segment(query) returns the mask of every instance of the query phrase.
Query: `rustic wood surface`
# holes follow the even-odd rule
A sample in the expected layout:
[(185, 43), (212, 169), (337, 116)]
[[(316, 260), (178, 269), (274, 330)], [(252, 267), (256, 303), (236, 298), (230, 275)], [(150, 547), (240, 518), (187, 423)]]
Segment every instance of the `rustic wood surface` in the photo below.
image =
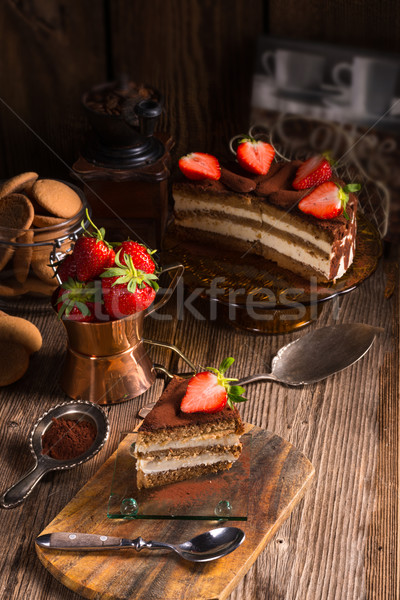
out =
[[(127, 66), (133, 76), (146, 78), (164, 93), (168, 107), (161, 126), (178, 140), (176, 155), (188, 148), (215, 152), (246, 125), (255, 39), (263, 29), (274, 35), (399, 50), (398, 5), (394, 0), (385, 3), (329, 0), (323, 7), (314, 3), (250, 2), (243, 0), (210, 2), (149, 0), (145, 2), (70, 0), (67, 11), (64, 0), (7, 1), (2, 5), (1, 33), (0, 177), (8, 177), (25, 170), (38, 170), (41, 175), (65, 178), (76, 157), (86, 125), (79, 103), (81, 93)], [(251, 386), (250, 402), (240, 409), (245, 420), (286, 438), (312, 460), (317, 472), (309, 492), (233, 592), (229, 600), (365, 600), (390, 600), (400, 597), (399, 490), (399, 282), (381, 265), (377, 273), (353, 293), (325, 305), (316, 327), (339, 322), (363, 321), (386, 328), (367, 356), (356, 365), (326, 381), (300, 389), (290, 389), (270, 382)], [(21, 507), (0, 513), (2, 552), (0, 572), (0, 597), (5, 600), (76, 600), (78, 596), (60, 584), (39, 564), (32, 541), (95, 473), (116, 448), (120, 430), (132, 427), (138, 407), (158, 396), (162, 385), (160, 380), (140, 399), (110, 408), (111, 437), (105, 448), (91, 461), (69, 472), (49, 474)], [(4, 489), (21, 476), (33, 463), (26, 441), (33, 423), (49, 407), (65, 399), (58, 386), (65, 344), (64, 332), (48, 309), (20, 303), (14, 310), (32, 320), (41, 330), (45, 341), (41, 352), (31, 357), (29, 371), (21, 381), (0, 391), (1, 480)], [(171, 321), (149, 321), (147, 335), (172, 342), (203, 364), (213, 364), (229, 353), (237, 357), (235, 368), (238, 377), (265, 368), (278, 347), (300, 336), (301, 332), (274, 337), (249, 335), (215, 322), (198, 321), (186, 311), (176, 320), (176, 306), (171, 303), (166, 312)], [(153, 359), (175, 368), (186, 368), (168, 353), (154, 348)], [(395, 294), (386, 298), (391, 287)]]
[[(230, 600), (302, 600), (306, 599), (387, 600), (399, 597), (398, 540), (399, 378), (399, 326), (398, 283), (395, 263), (381, 262), (377, 272), (357, 289), (337, 300), (326, 303), (319, 320), (304, 331), (336, 322), (365, 322), (385, 328), (368, 354), (352, 367), (321, 382), (300, 388), (288, 388), (272, 382), (254, 384), (248, 388), (249, 402), (239, 407), (243, 417), (248, 422), (285, 438), (310, 459), (316, 470), (315, 479), (305, 496), (230, 596)], [(68, 503), (115, 450), (119, 441), (119, 431), (133, 428), (138, 407), (159, 396), (163, 382), (159, 381), (139, 399), (118, 404), (109, 409), (111, 436), (104, 449), (91, 461), (67, 472), (48, 474), (22, 506), (1, 513), (1, 537), (7, 552), (2, 553), (0, 575), (1, 597), (7, 600), (71, 600), (79, 597), (63, 586), (45, 570), (35, 555), (34, 539)], [(63, 328), (49, 308), (21, 301), (13, 306), (42, 330), (44, 343), (40, 352), (32, 356), (28, 373), (18, 382), (1, 390), (1, 468), (3, 489), (16, 480), (33, 464), (27, 441), (32, 424), (49, 407), (65, 399), (58, 386), (66, 340)], [(302, 332), (276, 336), (255, 335), (235, 330), (217, 322), (199, 321), (186, 310), (179, 312), (174, 298), (164, 311), (164, 319), (148, 319), (145, 336), (176, 343), (190, 358), (210, 366), (229, 354), (238, 359), (231, 371), (239, 377), (266, 369), (272, 357), (282, 345), (300, 336)], [(179, 371), (186, 371), (186, 366), (168, 351), (153, 347), (151, 351), (154, 360)], [(394, 286), (394, 295), (385, 298)]]
[[(252, 491), (248, 508), (248, 522), (230, 522), (225, 524), (242, 528), (246, 535), (245, 542), (232, 554), (212, 563), (195, 564), (184, 561), (169, 552), (142, 552), (138, 555), (134, 552), (62, 553), (35, 547), (40, 560), (55, 577), (69, 588), (86, 598), (100, 598), (114, 600), (144, 600), (149, 597), (161, 600), (174, 600), (178, 598), (194, 600), (225, 599), (249, 569), (272, 536), (300, 500), (314, 475), (314, 469), (310, 462), (290, 444), (278, 436), (264, 430), (250, 425), (245, 430), (251, 432), (252, 440), (251, 446), (252, 470), (249, 483)], [(108, 520), (105, 512), (118, 453), (131, 444), (131, 439), (122, 441), (119, 448), (88, 483), (46, 528), (42, 533), (61, 531), (73, 532), (78, 531), (132, 538), (141, 536), (146, 540), (154, 540), (174, 543), (188, 539), (218, 525), (215, 521), (206, 521)]]

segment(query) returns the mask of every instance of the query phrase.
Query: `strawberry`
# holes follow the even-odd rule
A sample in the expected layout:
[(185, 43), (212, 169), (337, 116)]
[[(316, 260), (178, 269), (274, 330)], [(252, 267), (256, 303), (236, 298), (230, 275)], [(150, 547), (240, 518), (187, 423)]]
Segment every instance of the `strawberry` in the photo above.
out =
[[(94, 282), (86, 283), (80, 282), (70, 278), (62, 284), (59, 289), (56, 302), (59, 319), (64, 318), (81, 322), (91, 322), (96, 321), (96, 303), (100, 308), (100, 302), (97, 301), (97, 296)], [(101, 290), (98, 287), (98, 292)]]
[(56, 271), (56, 273), (59, 277), (62, 283), (66, 281), (71, 277), (72, 279), (76, 278), (76, 264), (74, 258), (71, 254), (67, 254), (62, 260), (57, 263), (58, 265)]
[(297, 190), (307, 189), (317, 185), (319, 185), (331, 179), (332, 175), (331, 162), (327, 155), (318, 155), (312, 157), (304, 162), (297, 170), (293, 184), (293, 188)]
[(310, 214), (320, 219), (331, 219), (343, 213), (347, 219), (346, 207), (349, 197), (349, 193), (358, 191), (362, 187), (358, 184), (351, 184), (347, 185), (343, 188), (334, 182), (330, 181), (324, 183), (313, 189), (313, 191), (299, 201), (298, 208), (305, 213)]
[(234, 403), (246, 401), (246, 398), (242, 397), (244, 391), (243, 387), (235, 385), (230, 385), (230, 381), (237, 381), (237, 379), (225, 378), (224, 373), (234, 362), (234, 358), (230, 357), (223, 360), (218, 369), (210, 368), (195, 375), (189, 382), (186, 393), (181, 403), (181, 411), (186, 413), (203, 412), (210, 413), (222, 410), (228, 404), (232, 409)]
[(119, 319), (146, 309), (153, 302), (158, 288), (157, 275), (139, 270), (134, 266), (132, 257), (125, 253), (120, 259), (120, 250), (115, 257), (115, 266), (106, 270), (101, 276), (105, 311), (114, 319)]
[(77, 277), (80, 281), (85, 282), (98, 277), (106, 268), (111, 267), (114, 263), (115, 253), (110, 244), (107, 243), (104, 238), (105, 234), (104, 228), (98, 229), (90, 219), (88, 212), (87, 217), (94, 229), (94, 233), (87, 232), (82, 221), (82, 227), (86, 233), (76, 241), (72, 255), (76, 264), (76, 273)]
[(179, 168), (186, 177), (192, 180), (200, 180), (204, 179), (219, 180), (221, 175), (221, 171), (218, 159), (212, 155), (198, 152), (194, 152), (179, 158)]
[(265, 142), (255, 140), (254, 138), (244, 138), (239, 143), (236, 153), (238, 162), (243, 169), (252, 173), (264, 175), (268, 173), (270, 167), (275, 155), (275, 150), (272, 145)]
[(142, 244), (135, 241), (127, 240), (116, 246), (114, 250), (116, 254), (122, 251), (120, 260), (123, 265), (126, 264), (123, 257), (123, 254), (131, 255), (134, 266), (138, 269), (147, 273), (154, 273), (157, 266), (151, 255), (157, 251), (152, 251)]

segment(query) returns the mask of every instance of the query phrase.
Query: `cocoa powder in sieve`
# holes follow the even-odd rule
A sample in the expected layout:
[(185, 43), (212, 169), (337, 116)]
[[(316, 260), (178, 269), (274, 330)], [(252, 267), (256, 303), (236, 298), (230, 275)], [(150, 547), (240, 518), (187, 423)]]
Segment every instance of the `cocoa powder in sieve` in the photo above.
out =
[(88, 450), (92, 445), (97, 433), (95, 425), (92, 422), (84, 420), (75, 420), (60, 418), (53, 418), (51, 427), (48, 428), (42, 437), (42, 453), (58, 460), (68, 460), (76, 458)]

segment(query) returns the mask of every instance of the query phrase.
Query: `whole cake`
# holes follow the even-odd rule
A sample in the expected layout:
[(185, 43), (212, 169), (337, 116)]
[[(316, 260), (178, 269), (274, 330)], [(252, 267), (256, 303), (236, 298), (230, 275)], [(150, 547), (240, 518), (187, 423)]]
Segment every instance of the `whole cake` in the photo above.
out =
[[(150, 488), (200, 476), (207, 473), (213, 473), (230, 468), (239, 457), (242, 449), (240, 437), (244, 430), (240, 415), (236, 408), (226, 404), (220, 409), (204, 412), (201, 396), (196, 390), (195, 393), (202, 406), (194, 412), (183, 412), (183, 399), (188, 397), (188, 389), (190, 385), (196, 388), (200, 384), (205, 390), (202, 372), (190, 380), (179, 377), (174, 377), (154, 407), (141, 424), (137, 437), (135, 452), (138, 488)], [(211, 403), (215, 407), (215, 394), (211, 391), (212, 396)], [(207, 376), (216, 377), (213, 373), (208, 372)], [(205, 398), (206, 403), (210, 400)]]
[[(220, 168), (220, 176), (201, 177), (179, 180), (173, 186), (174, 208), (176, 235), (185, 240), (192, 240), (238, 252), (257, 254), (275, 262), (281, 267), (306, 277), (313, 275), (320, 281), (330, 281), (341, 277), (352, 264), (355, 251), (357, 225), (356, 221), (357, 197), (351, 192), (359, 187), (355, 185), (346, 186), (330, 171), (319, 179), (312, 176), (299, 178), (299, 171), (309, 172), (309, 161), (272, 162), (265, 173), (245, 172), (240, 161)], [(307, 187), (302, 187), (303, 181)]]

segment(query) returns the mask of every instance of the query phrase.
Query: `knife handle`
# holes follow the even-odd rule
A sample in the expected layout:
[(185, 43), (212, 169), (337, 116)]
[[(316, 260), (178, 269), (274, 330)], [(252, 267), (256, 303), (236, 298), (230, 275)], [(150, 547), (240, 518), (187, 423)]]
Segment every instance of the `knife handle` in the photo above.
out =
[(132, 541), (127, 539), (101, 535), (79, 533), (63, 532), (56, 532), (54, 533), (46, 534), (39, 536), (36, 540), (37, 545), (43, 548), (51, 549), (72, 550), (80, 549), (85, 550), (118, 549), (117, 548), (132, 548)]

